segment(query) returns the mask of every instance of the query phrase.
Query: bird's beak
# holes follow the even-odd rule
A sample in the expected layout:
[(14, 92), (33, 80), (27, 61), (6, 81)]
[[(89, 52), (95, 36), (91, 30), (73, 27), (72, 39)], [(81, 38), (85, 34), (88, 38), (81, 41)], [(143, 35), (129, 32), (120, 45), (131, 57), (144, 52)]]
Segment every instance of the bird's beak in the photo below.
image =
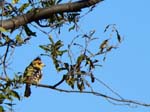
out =
[(42, 67), (45, 67), (46, 65), (42, 63)]

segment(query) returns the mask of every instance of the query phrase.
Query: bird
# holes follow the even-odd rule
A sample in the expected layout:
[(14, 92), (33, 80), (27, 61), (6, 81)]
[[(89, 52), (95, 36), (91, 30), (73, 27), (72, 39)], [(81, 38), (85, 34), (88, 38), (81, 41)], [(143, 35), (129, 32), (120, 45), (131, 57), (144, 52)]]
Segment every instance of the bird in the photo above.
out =
[(25, 97), (29, 97), (31, 94), (31, 88), (30, 87), (32, 83), (37, 84), (38, 84), (42, 77), (42, 70), (45, 65), (41, 60), (41, 59), (42, 58), (38, 57), (36, 58), (26, 67), (24, 72), (23, 75), (24, 80), (26, 84), (25, 89), (24, 95)]

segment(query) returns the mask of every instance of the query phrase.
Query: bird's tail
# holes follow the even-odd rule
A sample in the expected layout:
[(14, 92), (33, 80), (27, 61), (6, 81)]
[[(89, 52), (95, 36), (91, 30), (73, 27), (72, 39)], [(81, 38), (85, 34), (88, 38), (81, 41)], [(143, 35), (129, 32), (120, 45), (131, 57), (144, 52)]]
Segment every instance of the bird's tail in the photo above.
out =
[(25, 97), (29, 97), (31, 93), (30, 84), (26, 84), (24, 95)]

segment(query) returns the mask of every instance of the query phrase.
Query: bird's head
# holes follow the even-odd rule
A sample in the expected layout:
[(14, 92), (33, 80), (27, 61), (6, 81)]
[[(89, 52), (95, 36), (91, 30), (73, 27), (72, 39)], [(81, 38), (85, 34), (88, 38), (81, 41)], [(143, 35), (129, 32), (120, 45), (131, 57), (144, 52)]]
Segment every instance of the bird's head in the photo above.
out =
[(38, 58), (34, 59), (32, 63), (33, 67), (37, 68), (38, 69), (42, 70), (42, 69), (45, 65), (41, 60), (41, 58), (40, 57), (36, 57)]

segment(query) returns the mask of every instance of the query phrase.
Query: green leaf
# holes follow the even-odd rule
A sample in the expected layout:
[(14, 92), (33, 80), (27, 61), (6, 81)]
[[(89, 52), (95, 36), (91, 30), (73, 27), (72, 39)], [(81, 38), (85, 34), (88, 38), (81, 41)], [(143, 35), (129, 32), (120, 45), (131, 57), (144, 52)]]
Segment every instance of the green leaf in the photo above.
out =
[(0, 106), (0, 112), (4, 112), (4, 110), (3, 106)]
[(68, 52), (68, 50), (62, 50), (62, 52), (61, 50), (62, 54)]
[(50, 49), (45, 45), (40, 45), (39, 47), (44, 50), (46, 51), (50, 51)]
[(7, 30), (5, 28), (1, 27), (0, 28), (0, 32), (7, 32)]
[(107, 39), (105, 40), (104, 40), (100, 46), (101, 49), (107, 48), (106, 47), (108, 43), (108, 39)]
[(95, 82), (95, 78), (93, 74), (92, 73), (90, 74), (91, 78), (91, 82), (94, 83)]
[(103, 41), (100, 46), (100, 52), (104, 52), (102, 51), (107, 47), (108, 43), (108, 39), (107, 39)]
[(63, 46), (62, 42), (63, 41), (59, 40), (55, 43), (55, 45), (57, 48), (58, 49), (62, 46)]
[(31, 3), (27, 3), (23, 4), (19, 9), (19, 12), (23, 12), (30, 4)]
[(17, 34), (16, 39), (17, 44), (21, 45), (22, 43), (23, 45), (24, 41), (19, 34), (18, 36)]
[(3, 44), (0, 40), (0, 46), (3, 46)]
[(81, 82), (77, 83), (78, 90), (79, 89), (82, 93), (83, 89), (85, 89), (85, 88), (83, 80)]
[(121, 43), (121, 37), (118, 31), (119, 30), (116, 30), (118, 42)]
[(4, 98), (11, 101), (13, 100), (11, 96), (10, 98), (10, 94), (6, 94), (5, 96), (4, 94)]
[(19, 2), (21, 0), (12, 0), (12, 3), (15, 4)]
[(110, 24), (106, 26), (104, 30), (105, 33), (107, 30), (110, 26)]
[(113, 46), (109, 46), (107, 49), (107, 51), (110, 51), (114, 48), (116, 47)]
[(68, 31), (70, 32), (70, 31), (75, 29), (75, 24), (71, 27), (70, 27)]
[(65, 68), (58, 68), (57, 71), (59, 72), (67, 69)]
[(58, 60), (54, 58), (52, 58), (53, 60), (53, 62), (57, 71), (59, 72), (60, 70), (60, 66)]
[(53, 46), (54, 42), (52, 36), (50, 34), (49, 39)]
[(3, 102), (5, 99), (3, 94), (1, 92), (0, 97), (0, 104), (3, 104)]
[(64, 63), (65, 68), (68, 70), (69, 70), (69, 64), (68, 63)]
[(18, 92), (17, 92), (13, 90), (11, 90), (10, 94), (14, 97), (18, 99), (19, 100), (20, 100), (20, 96), (19, 96)]
[(95, 30), (91, 31), (90, 32), (89, 37), (91, 37), (95, 34)]
[(75, 78), (68, 76), (67, 75), (66, 82), (70, 87), (71, 85), (72, 90), (73, 88), (74, 90)]
[(86, 61), (86, 65), (89, 65), (90, 69), (94, 68), (95, 67), (91, 59), (89, 58), (87, 58)]
[(16, 104), (13, 103), (3, 103), (11, 107)]
[(66, 52), (68, 51), (66, 50), (62, 50), (64, 51), (56, 51), (57, 55), (61, 56)]
[(77, 63), (79, 64), (84, 60), (85, 56), (86, 55), (81, 54), (77, 59)]

